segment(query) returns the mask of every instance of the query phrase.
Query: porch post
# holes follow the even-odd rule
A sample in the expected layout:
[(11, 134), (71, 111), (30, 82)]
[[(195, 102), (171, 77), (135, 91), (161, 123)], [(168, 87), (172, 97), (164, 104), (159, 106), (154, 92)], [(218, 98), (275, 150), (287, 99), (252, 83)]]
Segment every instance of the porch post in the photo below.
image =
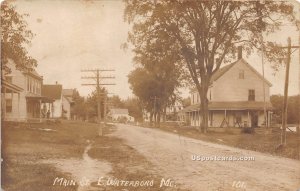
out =
[(191, 126), (193, 126), (193, 111), (191, 111)]
[(41, 98), (39, 101), (39, 121), (42, 122), (41, 111), (41, 107), (42, 103), (41, 102)]
[(25, 120), (27, 123), (28, 117), (28, 106), (29, 108), (28, 103), (28, 99), (26, 97), (25, 101), (26, 105), (26, 113)]
[(12, 120), (14, 120), (15, 114), (13, 102), (14, 102), (13, 98), (14, 100), (13, 92), (12, 90), (11, 95), (11, 105), (12, 109), (11, 107), (12, 111), (11, 109), (12, 118), (11, 116)]
[(198, 123), (198, 127), (200, 127), (200, 114), (198, 109), (197, 111), (197, 115)]
[(247, 110), (248, 112), (248, 117), (247, 126), (250, 127), (250, 119), (249, 110)]
[(18, 118), (20, 121), (20, 93), (18, 93)]
[(198, 109), (197, 112), (198, 118), (197, 116), (198, 120), (198, 125), (200, 128), (200, 111)]
[(193, 110), (192, 112), (192, 116), (193, 122), (193, 126), (195, 126), (195, 115)]
[(53, 101), (51, 104), (51, 108), (52, 118), (54, 117), (54, 112)]

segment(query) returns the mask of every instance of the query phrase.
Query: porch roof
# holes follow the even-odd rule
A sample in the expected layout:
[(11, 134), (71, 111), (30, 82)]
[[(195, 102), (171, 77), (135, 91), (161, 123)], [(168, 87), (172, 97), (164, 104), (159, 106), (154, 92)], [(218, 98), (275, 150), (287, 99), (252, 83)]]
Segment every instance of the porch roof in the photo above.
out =
[[(264, 110), (264, 102), (248, 101), (238, 101), (234, 102), (209, 102), (208, 108), (210, 109), (208, 110)], [(195, 105), (191, 105), (179, 111), (179, 112), (183, 113), (187, 112), (198, 111), (200, 110), (200, 104), (193, 104)], [(268, 110), (272, 110), (273, 108), (271, 103), (270, 102), (266, 102), (266, 109)]]
[(25, 97), (27, 98), (25, 99), (34, 100), (41, 100), (43, 104), (44, 103), (50, 103), (54, 102), (54, 100), (48, 97), (44, 96), (31, 94), (27, 94)]
[[(1, 91), (3, 94), (6, 90), (6, 93), (19, 93), (24, 90), (23, 89), (23, 88), (20, 87), (11, 83), (4, 79), (0, 80), (2, 81), (1, 84)], [(3, 90), (6, 89), (5, 91)]]

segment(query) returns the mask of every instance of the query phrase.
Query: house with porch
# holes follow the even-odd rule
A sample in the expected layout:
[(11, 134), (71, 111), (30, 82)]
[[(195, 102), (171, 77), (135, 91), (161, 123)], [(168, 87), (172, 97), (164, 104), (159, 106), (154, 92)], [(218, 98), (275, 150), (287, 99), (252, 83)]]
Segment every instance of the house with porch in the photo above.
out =
[[(207, 97), (209, 102), (208, 106), (209, 110), (209, 127), (256, 127), (270, 125), (271, 120), (272, 108), (270, 101), (270, 91), (271, 83), (268, 81), (245, 60), (242, 57), (242, 53), (240, 48), (238, 60), (221, 68), (213, 75), (211, 79)], [(201, 122), (200, 97), (196, 89), (191, 92), (191, 105), (180, 111), (181, 118), (185, 120), (190, 126), (200, 126)], [(265, 110), (266, 112), (266, 120), (265, 117)]]
[(52, 100), (47, 97), (41, 96), (41, 89), (43, 81), (43, 77), (38, 74), (35, 70), (31, 68), (23, 69), (18, 69), (13, 61), (9, 59), (7, 66), (10, 68), (11, 72), (6, 74), (2, 71), (1, 80), (1, 102), (2, 120), (7, 121), (41, 121), (42, 115), (40, 108), (43, 103), (47, 103), (52, 104)]
[(51, 104), (43, 104), (42, 109), (43, 113), (49, 113), (51, 118), (61, 118), (65, 112), (63, 109), (63, 100), (62, 89), (62, 85), (57, 82), (55, 83), (57, 84), (48, 84), (42, 85), (41, 91), (42, 95), (42, 96), (47, 97), (53, 100), (53, 103)]

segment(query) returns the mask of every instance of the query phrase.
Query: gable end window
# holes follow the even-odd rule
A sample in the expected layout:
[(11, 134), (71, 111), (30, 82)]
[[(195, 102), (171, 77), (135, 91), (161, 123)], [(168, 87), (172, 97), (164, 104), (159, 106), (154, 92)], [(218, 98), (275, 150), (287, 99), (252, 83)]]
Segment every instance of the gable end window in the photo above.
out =
[(248, 101), (255, 101), (255, 90), (251, 89), (248, 91)]

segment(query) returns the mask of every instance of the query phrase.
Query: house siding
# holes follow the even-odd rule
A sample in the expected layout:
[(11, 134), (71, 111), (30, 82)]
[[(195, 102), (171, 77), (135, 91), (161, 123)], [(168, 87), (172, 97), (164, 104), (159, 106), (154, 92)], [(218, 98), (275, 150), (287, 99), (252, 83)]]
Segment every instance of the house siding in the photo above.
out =
[[(19, 93), (19, 95), (16, 93), (12, 94), (8, 92), (5, 96), (5, 99), (12, 99), (12, 112), (6, 112), (5, 116), (5, 120), (21, 121), (25, 121), (26, 119), (31, 117), (27, 110), (27, 104), (26, 95), (29, 93), (40, 96), (41, 95), (40, 88), (42, 83), (42, 79), (37, 79), (17, 69), (16, 68), (14, 62), (11, 60), (8, 61), (8, 66), (11, 70), (11, 74), (5, 75), (5, 77), (11, 77), (12, 79), (11, 83), (22, 88), (24, 90)], [(28, 89), (28, 87), (31, 87), (31, 91)], [(30, 79), (32, 83), (30, 83), (29, 79)], [(32, 84), (34, 83), (35, 85)]]
[(63, 96), (62, 95), (62, 100), (63, 108), (66, 112), (65, 114), (64, 112), (64, 117), (66, 117), (69, 121), (71, 118), (71, 106), (69, 101)]
[[(211, 89), (212, 95), (212, 101), (248, 101), (248, 90), (252, 89), (255, 90), (255, 101), (264, 101), (263, 81), (247, 66), (243, 62), (239, 62), (236, 64), (216, 81), (213, 84)], [(271, 87), (265, 81), (265, 97), (267, 102), (270, 101), (269, 88)], [(240, 69), (244, 71), (244, 79), (239, 79), (239, 73)]]
[[(210, 102), (241, 102), (248, 101), (249, 90), (255, 90), (255, 100), (252, 102), (270, 102), (270, 89), (271, 85), (265, 80), (245, 61), (242, 59), (235, 63), (232, 67), (212, 83), (208, 91), (207, 97)], [(262, 109), (254, 110), (240, 109), (236, 109), (232, 110), (229, 108), (224, 108), (220, 109), (210, 110), (209, 119), (209, 126), (213, 127), (238, 126), (242, 127), (247, 126), (260, 126), (265, 123), (264, 118), (264, 113)], [(188, 111), (187, 115), (185, 115), (189, 120), (191, 126), (200, 126), (201, 119), (199, 115), (199, 111)], [(197, 91), (191, 91), (191, 101), (192, 105), (199, 104), (200, 102), (200, 97)], [(240, 79), (240, 72), (243, 73), (244, 78)], [(240, 124), (235, 123), (238, 117), (240, 120)], [(256, 116), (258, 120), (252, 120), (252, 116)], [(225, 114), (227, 123), (222, 124), (225, 118)], [(264, 96), (263, 83), (265, 87), (265, 94)], [(255, 123), (253, 121), (257, 121), (257, 124)]]

